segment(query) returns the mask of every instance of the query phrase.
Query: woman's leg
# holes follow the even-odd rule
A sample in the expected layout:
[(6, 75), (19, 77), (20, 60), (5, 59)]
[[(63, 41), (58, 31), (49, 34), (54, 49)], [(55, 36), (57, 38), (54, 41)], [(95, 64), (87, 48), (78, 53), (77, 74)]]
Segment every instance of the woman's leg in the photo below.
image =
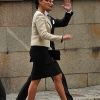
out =
[(34, 100), (35, 98), (36, 93), (38, 84), (39, 84), (40, 80), (32, 80), (29, 86), (28, 91), (28, 100)]
[(65, 94), (64, 89), (61, 78), (62, 78), (61, 74), (54, 76), (54, 81), (55, 87), (61, 99), (62, 100), (67, 100), (67, 98)]

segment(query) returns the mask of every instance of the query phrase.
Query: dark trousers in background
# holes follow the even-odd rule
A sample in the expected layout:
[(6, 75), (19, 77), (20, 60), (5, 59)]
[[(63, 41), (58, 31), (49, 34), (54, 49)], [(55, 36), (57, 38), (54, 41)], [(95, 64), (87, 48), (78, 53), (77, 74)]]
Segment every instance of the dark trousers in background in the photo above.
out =
[(0, 100), (6, 100), (6, 93), (2, 83), (0, 79)]

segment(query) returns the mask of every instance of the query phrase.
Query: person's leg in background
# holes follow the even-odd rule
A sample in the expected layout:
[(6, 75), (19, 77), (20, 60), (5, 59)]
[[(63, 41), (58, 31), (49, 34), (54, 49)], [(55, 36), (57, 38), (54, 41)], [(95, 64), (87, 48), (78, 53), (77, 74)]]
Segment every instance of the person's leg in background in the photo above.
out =
[(23, 86), (18, 94), (17, 98), (15, 99), (18, 100), (26, 100), (28, 93), (28, 89), (31, 82), (31, 75), (30, 75), (26, 82)]
[(0, 79), (0, 100), (6, 100), (6, 93), (2, 83)]

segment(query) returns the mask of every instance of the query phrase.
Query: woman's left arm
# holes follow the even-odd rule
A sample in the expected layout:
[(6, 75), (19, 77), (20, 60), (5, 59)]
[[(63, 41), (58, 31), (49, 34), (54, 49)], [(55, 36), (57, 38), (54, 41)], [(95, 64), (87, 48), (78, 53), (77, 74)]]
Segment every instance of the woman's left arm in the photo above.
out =
[(47, 23), (45, 18), (43, 14), (39, 14), (36, 19), (35, 21), (36, 27), (38, 31), (39, 35), (41, 38), (41, 39), (45, 39), (53, 41), (60, 40), (61, 42), (62, 38), (62, 35), (54, 35), (48, 32), (47, 30), (46, 23)]

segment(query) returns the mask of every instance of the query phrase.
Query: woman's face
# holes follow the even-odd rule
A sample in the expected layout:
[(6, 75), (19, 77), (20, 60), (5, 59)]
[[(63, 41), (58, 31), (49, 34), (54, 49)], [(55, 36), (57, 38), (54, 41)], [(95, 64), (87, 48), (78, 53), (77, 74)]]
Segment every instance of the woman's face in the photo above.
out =
[(39, 4), (45, 12), (45, 9), (47, 11), (51, 11), (53, 6), (53, 0), (40, 0)]

